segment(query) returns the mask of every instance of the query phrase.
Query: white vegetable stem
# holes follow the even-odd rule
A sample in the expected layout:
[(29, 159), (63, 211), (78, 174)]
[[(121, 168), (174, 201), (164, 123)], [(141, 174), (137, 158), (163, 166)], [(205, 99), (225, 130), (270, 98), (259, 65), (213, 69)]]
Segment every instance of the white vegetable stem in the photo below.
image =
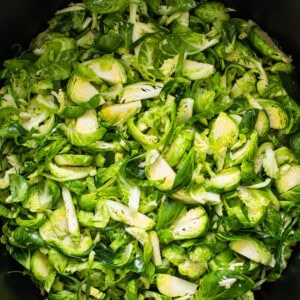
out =
[(133, 186), (128, 184), (129, 193), (128, 206), (133, 209), (137, 211), (139, 208), (140, 199), (141, 195), (141, 191), (139, 187), (137, 186)]
[(73, 241), (79, 241), (80, 239), (80, 230), (78, 221), (75, 208), (70, 191), (65, 187), (62, 187), (62, 195), (66, 211), (67, 220), (68, 224), (69, 232), (71, 236)]
[(153, 262), (155, 266), (159, 266), (162, 265), (162, 260), (160, 248), (160, 244), (158, 236), (156, 232), (157, 231), (150, 231), (149, 235), (153, 250), (153, 257), (152, 255)]

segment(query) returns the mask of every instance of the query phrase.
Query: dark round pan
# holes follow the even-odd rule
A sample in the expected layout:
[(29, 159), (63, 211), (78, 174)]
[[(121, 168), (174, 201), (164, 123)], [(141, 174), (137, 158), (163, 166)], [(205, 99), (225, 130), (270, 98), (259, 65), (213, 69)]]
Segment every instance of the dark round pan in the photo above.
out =
[[(273, 38), (278, 42), (285, 52), (292, 56), (295, 68), (296, 80), (299, 84), (300, 72), (300, 0), (224, 0), (226, 5), (236, 9), (235, 15), (247, 19), (251, 19), (258, 23)], [(20, 48), (26, 48), (32, 38), (46, 27), (47, 21), (54, 13), (57, 9), (62, 7), (72, 1), (62, 0), (41, 1), (39, 0), (11, 0), (7, 1), (0, 1), (0, 62), (15, 55)], [(9, 257), (3, 246), (0, 246), (0, 300), (41, 300), (46, 298), (40, 294), (38, 290), (31, 281), (29, 276), (25, 275), (19, 265)], [(263, 286), (262, 290), (256, 292), (256, 300), (280, 300), (284, 299), (295, 300), (300, 300), (300, 245), (297, 245), (288, 266), (280, 280), (273, 283), (268, 283)], [(300, 95), (299, 93), (296, 100), (300, 103)]]

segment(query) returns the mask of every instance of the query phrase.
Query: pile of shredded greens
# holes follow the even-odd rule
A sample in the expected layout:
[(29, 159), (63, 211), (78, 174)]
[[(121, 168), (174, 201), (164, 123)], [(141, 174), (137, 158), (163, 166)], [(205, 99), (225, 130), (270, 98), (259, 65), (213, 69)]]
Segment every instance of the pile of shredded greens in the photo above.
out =
[(49, 300), (106, 299), (142, 300), (193, 299), (203, 300), (224, 299), (254, 300), (254, 293), (264, 282), (277, 280), (286, 266), (294, 245), (300, 238), (299, 218), (300, 200), (300, 109), (286, 87), (292, 85), (291, 76), (293, 70), (290, 59), (255, 22), (229, 17), (230, 10), (219, 2), (186, 0), (163, 1), (155, 0), (84, 0), (59, 11), (49, 22), (49, 27), (32, 41), (30, 48), (14, 59), (6, 60), (0, 74), (3, 82), (0, 92), (0, 216), (3, 222), (1, 241), (14, 259), (20, 263)]

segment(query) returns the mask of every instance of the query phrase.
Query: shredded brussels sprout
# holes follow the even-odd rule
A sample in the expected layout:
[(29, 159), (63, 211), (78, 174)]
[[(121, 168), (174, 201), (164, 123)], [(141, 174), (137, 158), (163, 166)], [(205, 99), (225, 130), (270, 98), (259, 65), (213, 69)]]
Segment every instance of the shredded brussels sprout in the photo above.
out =
[(219, 2), (186, 0), (163, 1), (155, 0), (84, 0), (59, 11), (49, 22), (49, 27), (32, 41), (29, 48), (17, 57), (6, 61), (0, 75), (2, 82), (0, 93), (0, 216), (3, 222), (1, 241), (14, 259), (20, 263), (49, 300), (110, 299), (142, 300), (147, 299), (243, 300), (254, 299), (254, 291), (265, 282), (278, 279), (287, 265), (294, 245), (300, 240), (299, 214), (300, 210), (300, 108), (290, 94), (288, 87), (293, 79), (291, 60), (256, 23), (230, 16), (231, 9)]

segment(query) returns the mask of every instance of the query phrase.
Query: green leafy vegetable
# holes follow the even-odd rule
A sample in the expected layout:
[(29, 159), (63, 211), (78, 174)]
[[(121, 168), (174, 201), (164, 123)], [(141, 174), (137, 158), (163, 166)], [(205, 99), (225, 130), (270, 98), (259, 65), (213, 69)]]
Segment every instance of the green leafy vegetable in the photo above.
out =
[(299, 241), (300, 183), (300, 109), (295, 100), (291, 58), (255, 23), (229, 16), (232, 9), (217, 1), (171, 0), (83, 0), (58, 11), (50, 21), (48, 28), (34, 39), (27, 50), (3, 64), (0, 94), (0, 216), (2, 227), (1, 241), (13, 258), (23, 266), (49, 300), (108, 299), (142, 300), (147, 299), (168, 300), (172, 299), (227, 300), (254, 299), (254, 292), (265, 282), (280, 278), (295, 244)]
[(202, 288), (199, 289), (196, 299), (203, 299), (207, 300), (218, 299), (234, 299), (241, 296), (249, 290), (254, 286), (254, 282), (244, 274), (233, 271), (227, 270), (212, 272), (204, 276), (202, 280)]
[(114, 13), (122, 9), (126, 2), (123, 0), (116, 0), (112, 1), (102, 0), (85, 0), (84, 3), (85, 7), (91, 11), (95, 13), (104, 14)]

